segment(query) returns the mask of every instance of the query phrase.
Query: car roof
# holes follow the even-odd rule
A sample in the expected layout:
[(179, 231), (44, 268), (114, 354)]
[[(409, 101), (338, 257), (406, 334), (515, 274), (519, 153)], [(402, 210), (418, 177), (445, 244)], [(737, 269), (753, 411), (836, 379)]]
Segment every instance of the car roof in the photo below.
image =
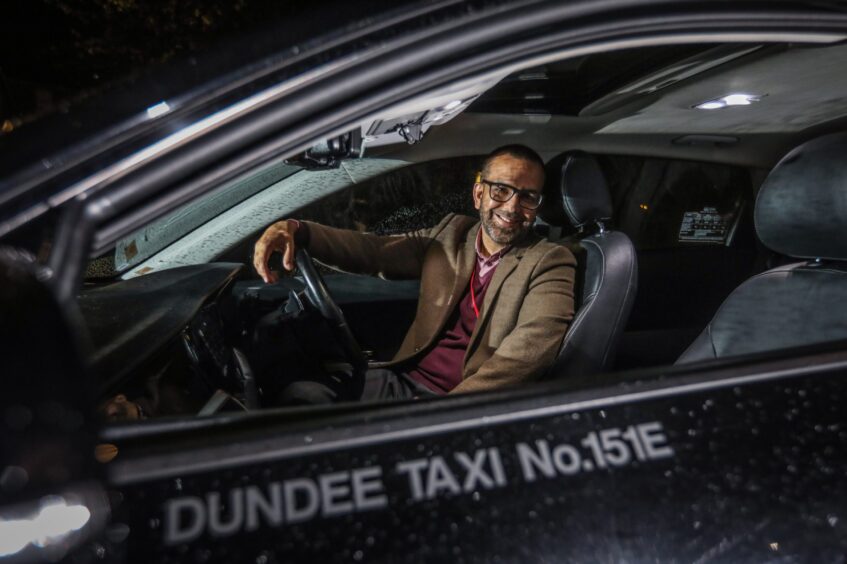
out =
[[(495, 146), (513, 142), (529, 144), (547, 159), (569, 150), (579, 149), (599, 153), (612, 153), (721, 162), (765, 169), (772, 167), (787, 151), (811, 137), (844, 128), (847, 118), (847, 99), (842, 94), (847, 87), (843, 69), (847, 63), (847, 44), (731, 43), (655, 46), (597, 53), (513, 72), (474, 101), (463, 114), (430, 134), (418, 147), (393, 146), (379, 154), (412, 160), (424, 160), (469, 152), (483, 154)], [(699, 109), (695, 106), (732, 93), (751, 94), (759, 100), (748, 105), (714, 110)], [(597, 75), (617, 61), (636, 61), (624, 75), (628, 80), (617, 79), (603, 83)], [(556, 94), (566, 87), (575, 92)], [(583, 91), (582, 80), (589, 82)]]

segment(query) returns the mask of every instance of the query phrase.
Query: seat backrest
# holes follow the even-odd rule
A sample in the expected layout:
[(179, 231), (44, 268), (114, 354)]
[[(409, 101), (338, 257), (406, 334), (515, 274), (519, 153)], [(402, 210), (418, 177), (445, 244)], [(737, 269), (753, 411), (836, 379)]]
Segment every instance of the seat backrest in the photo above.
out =
[(586, 153), (569, 152), (551, 160), (546, 167), (547, 177), (545, 204), (540, 213), (542, 219), (554, 225), (569, 224), (578, 233), (565, 241), (577, 257), (576, 314), (565, 336), (557, 358), (551, 370), (551, 374), (564, 377), (601, 372), (612, 368), (617, 347), (630, 314), (637, 289), (637, 262), (634, 248), (628, 236), (623, 233), (608, 230), (604, 224), (612, 217), (612, 204), (605, 178), (596, 160)]
[(757, 235), (766, 247), (783, 255), (806, 260), (772, 269), (750, 278), (730, 294), (704, 330), (677, 360), (678, 364), (733, 355), (760, 352), (847, 338), (847, 238), (843, 235), (847, 221), (847, 193), (844, 188), (847, 177), (847, 134), (839, 133), (822, 137), (799, 146), (783, 158), (768, 176), (760, 189), (755, 206), (755, 223)]

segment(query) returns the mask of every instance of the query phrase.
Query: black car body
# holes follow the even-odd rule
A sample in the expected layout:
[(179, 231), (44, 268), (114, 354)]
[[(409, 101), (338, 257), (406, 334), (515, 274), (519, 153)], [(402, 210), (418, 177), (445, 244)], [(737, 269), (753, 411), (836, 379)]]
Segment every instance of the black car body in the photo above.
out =
[[(426, 2), (374, 8), (365, 18), (306, 33), (290, 22), (221, 56), (219, 72), (173, 73), (149, 98), (136, 88), (97, 115), (105, 100), (78, 111), (76, 122), (34, 124), (1, 140), (0, 225), (3, 247), (4, 394), (0, 515), (4, 558), (23, 560), (209, 562), (354, 561), (842, 561), (845, 553), (844, 340), (798, 339), (709, 361), (671, 365), (706, 326), (730, 292), (749, 276), (790, 260), (769, 251), (756, 237), (752, 219), (756, 196), (769, 170), (798, 144), (843, 130), (847, 101), (841, 82), (847, 15), (837, 4), (822, 2)], [(268, 374), (311, 371), (333, 337), (309, 311), (300, 281), (263, 288), (248, 266), (251, 246), (264, 224), (290, 214), (392, 232), (441, 211), (487, 151), (507, 142), (526, 142), (549, 160), (574, 149), (594, 155), (611, 187), (618, 228), (634, 239), (639, 265), (638, 295), (611, 372), (575, 376), (563, 368), (527, 389), (396, 404), (344, 404), (322, 409), (274, 407)], [(390, 356), (413, 312), (418, 286), (335, 274), (325, 277), (360, 343), (379, 360)], [(180, 386), (204, 401), (137, 423), (103, 424), (96, 408), (115, 394), (173, 372), (188, 377)], [(726, 107), (714, 115), (694, 107), (743, 90), (754, 116)], [(396, 187), (418, 183), (440, 200), (394, 195)], [(225, 394), (241, 352), (238, 386), (262, 395)], [(44, 528), (58, 506), (66, 527)], [(822, 305), (837, 318), (845, 303), (833, 300)], [(552, 223), (545, 228), (552, 239), (568, 235)], [(839, 270), (842, 257), (824, 265)]]

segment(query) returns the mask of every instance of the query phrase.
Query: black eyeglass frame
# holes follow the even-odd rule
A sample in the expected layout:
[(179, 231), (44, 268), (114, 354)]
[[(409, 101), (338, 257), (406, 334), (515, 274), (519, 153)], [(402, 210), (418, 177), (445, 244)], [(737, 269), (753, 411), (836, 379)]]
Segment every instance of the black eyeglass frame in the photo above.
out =
[[(493, 182), (487, 179), (481, 178), (480, 183), (488, 185), (489, 196), (494, 200), (501, 203), (507, 202), (513, 198), (518, 193), (518, 202), (521, 207), (528, 210), (535, 210), (539, 208), (544, 198), (542, 193), (536, 191), (516, 188), (516, 187), (500, 182)], [(492, 193), (491, 189), (493, 185), (506, 188), (510, 191), (509, 196), (504, 199), (497, 199)], [(532, 194), (532, 198), (537, 196), (538, 200), (533, 207), (525, 205), (524, 199), (522, 198), (524, 194)]]

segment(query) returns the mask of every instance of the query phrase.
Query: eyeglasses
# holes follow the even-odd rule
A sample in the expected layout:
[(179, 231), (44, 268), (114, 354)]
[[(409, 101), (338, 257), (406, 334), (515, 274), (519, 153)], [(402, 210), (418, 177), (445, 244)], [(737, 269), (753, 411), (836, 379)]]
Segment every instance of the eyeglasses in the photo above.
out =
[(480, 179), (481, 183), (488, 185), (490, 197), (495, 201), (503, 203), (509, 201), (517, 192), (519, 205), (525, 209), (534, 210), (538, 208), (542, 202), (543, 196), (540, 192), (529, 190), (525, 190), (516, 188), (507, 184), (492, 182), (485, 179)]

